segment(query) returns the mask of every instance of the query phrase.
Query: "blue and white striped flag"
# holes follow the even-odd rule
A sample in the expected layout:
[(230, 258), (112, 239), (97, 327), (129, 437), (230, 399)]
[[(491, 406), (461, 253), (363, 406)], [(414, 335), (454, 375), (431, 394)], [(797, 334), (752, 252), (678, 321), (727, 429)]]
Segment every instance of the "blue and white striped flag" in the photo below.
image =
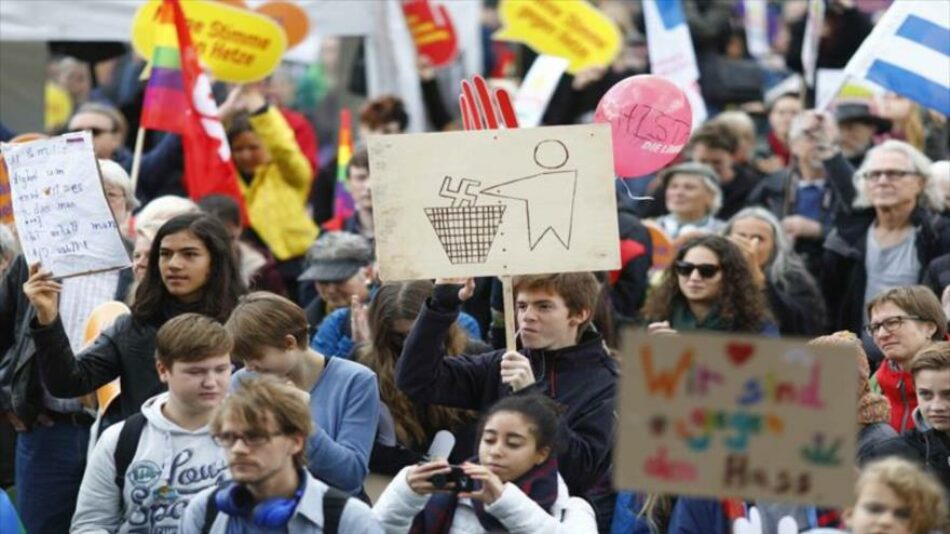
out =
[(950, 4), (944, 0), (897, 0), (887, 11), (844, 69), (847, 75), (866, 79), (945, 115), (950, 115)]

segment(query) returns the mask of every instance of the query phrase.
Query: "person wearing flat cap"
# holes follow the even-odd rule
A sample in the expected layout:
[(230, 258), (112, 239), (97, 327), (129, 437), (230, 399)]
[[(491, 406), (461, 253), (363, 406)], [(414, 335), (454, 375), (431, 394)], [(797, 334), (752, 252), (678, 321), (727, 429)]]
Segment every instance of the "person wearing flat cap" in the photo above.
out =
[(318, 296), (305, 307), (308, 323), (315, 329), (320, 326), (325, 317), (338, 308), (350, 306), (355, 295), (362, 304), (368, 301), (374, 278), (373, 260), (374, 256), (372, 247), (367, 239), (357, 234), (336, 231), (325, 233), (310, 246), (306, 254), (306, 269), (297, 279), (302, 282), (312, 282), (317, 290)]
[(844, 102), (838, 104), (835, 110), (835, 117), (838, 124), (840, 149), (842, 153), (854, 168), (858, 168), (863, 161), (866, 153), (874, 144), (874, 137), (890, 130), (892, 125), (891, 121), (873, 114), (868, 104), (860, 102)]

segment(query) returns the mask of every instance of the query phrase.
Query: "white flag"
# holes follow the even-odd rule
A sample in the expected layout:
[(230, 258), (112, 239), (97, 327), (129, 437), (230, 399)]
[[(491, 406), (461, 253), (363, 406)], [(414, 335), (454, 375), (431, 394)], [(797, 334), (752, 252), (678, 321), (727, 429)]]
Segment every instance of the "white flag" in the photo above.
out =
[(643, 0), (643, 4), (649, 57), (651, 66), (651, 73), (667, 78), (685, 91), (691, 104), (694, 129), (705, 120), (708, 114), (697, 83), (700, 76), (691, 37), (680, 0)]

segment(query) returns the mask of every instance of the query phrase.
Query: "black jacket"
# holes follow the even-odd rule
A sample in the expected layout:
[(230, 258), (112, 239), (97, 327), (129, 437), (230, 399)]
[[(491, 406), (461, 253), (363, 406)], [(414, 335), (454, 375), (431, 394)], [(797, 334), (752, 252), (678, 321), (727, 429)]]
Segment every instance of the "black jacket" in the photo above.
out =
[[(841, 217), (825, 243), (822, 261), (821, 282), (828, 309), (831, 330), (848, 330), (858, 333), (862, 327), (864, 298), (867, 281), (865, 266), (867, 236), (875, 219), (874, 208), (866, 208)], [(916, 234), (916, 249), (919, 262), (922, 267), (918, 281), (922, 281), (927, 267), (933, 259), (950, 252), (950, 220), (919, 207), (911, 214), (911, 223)]]
[[(0, 411), (12, 411), (27, 425), (31, 425), (43, 408), (43, 392), (35, 356), (37, 350), (30, 325), (35, 316), (35, 310), (21, 288), (29, 276), (29, 268), (23, 255), (19, 255), (4, 274), (0, 287), (0, 378)], [(114, 296), (115, 300), (124, 301), (132, 282), (132, 269), (124, 269), (119, 272), (119, 279)], [(78, 396), (70, 394), (58, 394), (50, 389), (52, 395), (66, 398)], [(63, 332), (63, 338), (68, 349), (69, 343)]]
[(930, 265), (926, 268), (926, 273), (924, 277), (923, 284), (931, 288), (940, 299), (946, 287), (950, 286), (950, 252), (933, 260)]
[(950, 493), (950, 436), (933, 428), (923, 431), (917, 428), (912, 428), (899, 436), (878, 443), (871, 447), (869, 458), (874, 459), (889, 456), (899, 456), (923, 465), (929, 471), (939, 479), (946, 491)]
[[(543, 392), (565, 407), (562, 429), (565, 447), (559, 457), (559, 469), (572, 495), (583, 496), (610, 468), (615, 429), (615, 414), (618, 366), (608, 353), (600, 335), (587, 330), (577, 345), (553, 351), (537, 351), (522, 349), (522, 353), (530, 358), (537, 382), (521, 392)], [(414, 402), (439, 404), (474, 410), (485, 411), (499, 399), (510, 394), (510, 389), (500, 379), (500, 363), (504, 350), (445, 358), (443, 346), (448, 329), (458, 316), (458, 306), (433, 305), (434, 297), (425, 304), (408, 337), (396, 366), (396, 385)], [(437, 287), (438, 302), (450, 302), (451, 298), (444, 298)]]
[(766, 283), (766, 294), (771, 310), (778, 325), (781, 336), (800, 336), (813, 337), (824, 333), (827, 315), (824, 300), (819, 291), (817, 283), (805, 269), (788, 272), (785, 286), (780, 290), (768, 276)]
[(138, 412), (145, 400), (165, 390), (165, 385), (160, 382), (155, 366), (155, 337), (159, 326), (152, 324), (139, 324), (128, 314), (117, 319), (114, 325), (102, 333), (93, 344), (74, 357), (59, 316), (51, 325), (41, 326), (34, 320), (30, 324), (37, 350), (37, 359), (42, 379), (52, 395), (59, 397), (74, 397), (90, 393), (116, 378), (120, 379), (121, 393), (119, 397), (121, 420)]

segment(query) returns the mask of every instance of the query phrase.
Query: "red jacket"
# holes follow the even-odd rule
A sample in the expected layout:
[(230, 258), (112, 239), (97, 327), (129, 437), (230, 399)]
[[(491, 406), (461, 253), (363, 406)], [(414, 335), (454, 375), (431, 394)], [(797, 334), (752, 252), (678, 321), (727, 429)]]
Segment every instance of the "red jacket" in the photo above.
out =
[(889, 360), (885, 359), (871, 379), (870, 384), (873, 391), (882, 394), (888, 399), (891, 410), (890, 425), (899, 433), (915, 427), (912, 412), (917, 406), (917, 400), (915, 388), (911, 374), (907, 371), (899, 368)]

